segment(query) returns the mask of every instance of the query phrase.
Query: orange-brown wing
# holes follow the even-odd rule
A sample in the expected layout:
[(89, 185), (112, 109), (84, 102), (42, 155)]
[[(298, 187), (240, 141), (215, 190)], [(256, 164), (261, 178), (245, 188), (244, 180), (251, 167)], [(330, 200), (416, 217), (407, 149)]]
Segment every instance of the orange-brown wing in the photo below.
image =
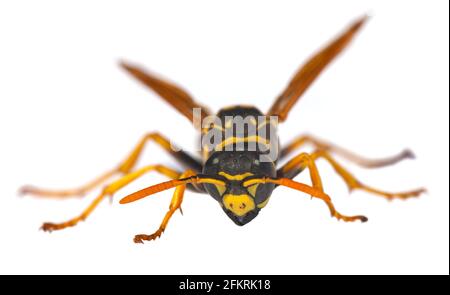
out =
[(149, 87), (163, 98), (167, 102), (175, 108), (180, 112), (192, 122), (193, 120), (193, 108), (200, 108), (202, 111), (202, 119), (206, 116), (210, 115), (210, 111), (205, 107), (201, 105), (194, 101), (190, 95), (184, 90), (177, 86), (171, 83), (162, 80), (149, 73), (138, 67), (121, 61), (120, 65), (129, 73), (145, 85)]
[(291, 109), (302, 95), (318, 76), (327, 65), (348, 45), (356, 33), (367, 19), (366, 15), (355, 22), (343, 33), (341, 35), (320, 51), (311, 57), (297, 72), (287, 87), (276, 100), (267, 114), (278, 116), (278, 120), (281, 122), (285, 121)]

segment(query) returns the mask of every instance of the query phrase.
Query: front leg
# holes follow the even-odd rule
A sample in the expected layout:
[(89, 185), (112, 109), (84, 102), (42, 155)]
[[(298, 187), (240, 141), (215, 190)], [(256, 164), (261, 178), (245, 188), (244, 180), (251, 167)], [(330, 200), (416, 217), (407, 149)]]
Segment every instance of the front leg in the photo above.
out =
[[(145, 234), (139, 234), (134, 237), (134, 243), (143, 243), (143, 241), (150, 241), (160, 237), (165, 230), (170, 219), (175, 212), (179, 209), (182, 214), (181, 204), (183, 200), (186, 185), (181, 185), (176, 187), (175, 191), (170, 204), (168, 212), (166, 213), (160, 226), (154, 233), (149, 235)], [(188, 170), (182, 174), (181, 173), (180, 179), (187, 178), (196, 174), (192, 170)]]

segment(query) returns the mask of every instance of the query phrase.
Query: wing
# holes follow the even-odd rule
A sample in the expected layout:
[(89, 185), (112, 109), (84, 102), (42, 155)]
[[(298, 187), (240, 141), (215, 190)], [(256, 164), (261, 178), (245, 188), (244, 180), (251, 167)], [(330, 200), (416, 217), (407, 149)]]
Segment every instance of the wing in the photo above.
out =
[(367, 19), (369, 17), (365, 16), (355, 22), (344, 32), (333, 41), (320, 51), (311, 57), (298, 71), (292, 79), (287, 87), (279, 96), (268, 112), (268, 115), (278, 116), (279, 121), (282, 122), (286, 120), (289, 112), (302, 95), (330, 62), (348, 45), (356, 33), (361, 27)]
[(195, 102), (192, 98), (186, 91), (175, 85), (166, 81), (160, 79), (138, 67), (121, 61), (120, 66), (145, 85), (150, 88), (162, 97), (167, 102), (175, 108), (192, 122), (193, 120), (193, 108), (200, 108), (202, 111), (202, 118), (210, 115), (210, 111), (205, 107)]

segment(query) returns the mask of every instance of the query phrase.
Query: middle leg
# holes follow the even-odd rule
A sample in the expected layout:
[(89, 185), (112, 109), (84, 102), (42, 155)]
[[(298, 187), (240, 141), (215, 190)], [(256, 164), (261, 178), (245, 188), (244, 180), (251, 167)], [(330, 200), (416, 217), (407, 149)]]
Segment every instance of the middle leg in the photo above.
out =
[[(290, 161), (284, 166), (278, 170), (277, 177), (281, 179), (281, 184), (292, 188), (297, 189), (298, 183), (291, 183), (290, 179), (294, 177), (301, 171), (307, 168), (309, 169), (312, 186), (322, 192), (324, 192), (322, 182), (317, 168), (314, 160), (313, 156), (306, 153), (301, 153)], [(360, 220), (362, 222), (366, 222), (368, 219), (364, 216), (360, 215), (354, 216), (347, 216), (342, 214), (336, 210), (330, 198), (326, 195), (322, 197), (315, 196), (311, 195), (311, 198), (315, 197), (323, 200), (327, 205), (333, 217), (335, 217), (339, 220), (341, 219), (347, 222)]]

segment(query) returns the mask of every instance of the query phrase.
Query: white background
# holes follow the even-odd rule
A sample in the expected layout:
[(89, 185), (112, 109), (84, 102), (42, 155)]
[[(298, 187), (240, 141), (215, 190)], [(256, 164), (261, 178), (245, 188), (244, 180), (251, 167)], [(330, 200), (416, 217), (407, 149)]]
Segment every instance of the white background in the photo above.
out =
[[(403, 1), (190, 1), (79, 1), (70, 3), (58, 1), (2, 1), (0, 5), (0, 119), (1, 136), (0, 171), (0, 273), (17, 274), (57, 273), (62, 274), (198, 274), (202, 273), (263, 274), (449, 274), (449, 137), (448, 1)], [(365, 170), (347, 163), (350, 170), (365, 182), (386, 190), (402, 190), (426, 186), (430, 192), (418, 199), (391, 202), (363, 192), (355, 192), (349, 196), (345, 185), (326, 163), (318, 162), (326, 189), (342, 213), (367, 215), (370, 220), (367, 224), (339, 222), (331, 218), (325, 205), (301, 193), (282, 188), (275, 191), (269, 204), (253, 222), (241, 228), (234, 225), (210, 196), (187, 193), (183, 207), (185, 215), (175, 214), (161, 239), (144, 245), (133, 244), (132, 237), (137, 233), (150, 233), (156, 230), (169, 204), (172, 191), (167, 191), (128, 205), (118, 205), (118, 199), (135, 190), (165, 180), (160, 175), (151, 174), (118, 193), (111, 206), (106, 200), (86, 222), (76, 227), (50, 234), (37, 230), (43, 221), (62, 221), (79, 213), (97, 194), (98, 190), (83, 199), (60, 201), (16, 197), (17, 188), (27, 183), (56, 188), (73, 187), (116, 165), (145, 132), (158, 130), (188, 149), (194, 147), (195, 132), (186, 119), (119, 69), (116, 62), (122, 58), (138, 63), (176, 82), (214, 110), (224, 106), (242, 103), (253, 104), (266, 111), (302, 62), (364, 12), (373, 16), (346, 52), (335, 61), (298, 103), (279, 132), (283, 143), (306, 130), (370, 157), (388, 156), (408, 147), (415, 151), (417, 159), (379, 170)], [(162, 163), (177, 167), (173, 160), (155, 145), (150, 144), (140, 164)], [(296, 179), (309, 183), (307, 174)]]

